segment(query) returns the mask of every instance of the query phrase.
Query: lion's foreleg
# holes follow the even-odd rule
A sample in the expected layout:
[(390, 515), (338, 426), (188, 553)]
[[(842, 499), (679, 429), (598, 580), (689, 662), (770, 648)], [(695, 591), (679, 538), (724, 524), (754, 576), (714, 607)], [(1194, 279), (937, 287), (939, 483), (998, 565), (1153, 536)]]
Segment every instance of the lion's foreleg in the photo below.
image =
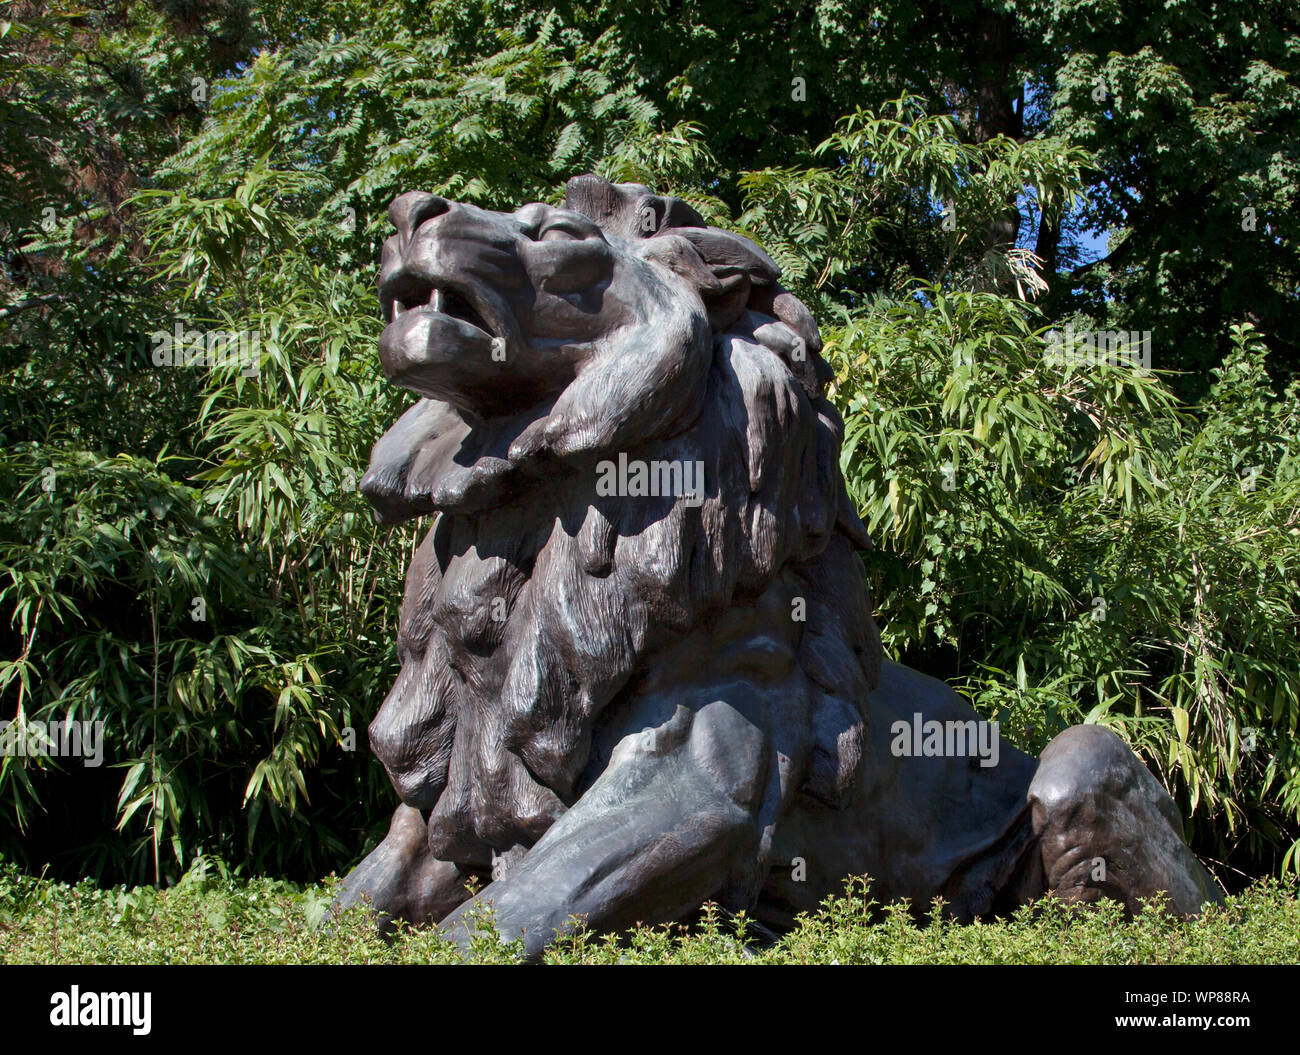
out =
[(425, 819), (418, 810), (402, 804), (395, 813), (387, 836), (346, 878), (339, 894), (331, 907), (331, 915), (336, 915), (358, 904), (367, 903), (376, 915), (381, 933), (389, 934), (396, 919), (418, 924), (439, 921), (470, 896), (465, 884), (467, 877), (456, 865), (434, 858), (428, 849)]
[(472, 908), (490, 905), (498, 933), (506, 940), (522, 938), (527, 958), (536, 960), (555, 937), (579, 923), (598, 930), (619, 929), (640, 922), (665, 922), (678, 920), (743, 876), (755, 853), (759, 837), (758, 811), (767, 785), (769, 750), (766, 736), (736, 709), (718, 700), (694, 713), (682, 707), (667, 726), (630, 735), (620, 742), (604, 772), (575, 806), (556, 822), (503, 880), (491, 884), (441, 924), (463, 946), (469, 942)]

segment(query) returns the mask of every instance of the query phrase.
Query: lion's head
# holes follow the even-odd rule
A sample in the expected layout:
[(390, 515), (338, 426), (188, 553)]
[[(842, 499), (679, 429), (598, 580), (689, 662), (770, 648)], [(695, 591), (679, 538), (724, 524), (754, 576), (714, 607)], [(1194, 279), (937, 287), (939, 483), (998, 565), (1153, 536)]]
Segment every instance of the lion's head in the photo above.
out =
[[(809, 581), (816, 597), (804, 622), (779, 629), (806, 674), (803, 756), (792, 764), (811, 793), (833, 802), (852, 777), (865, 698), (878, 673), (879, 646), (853, 545), (870, 545), (844, 488), (838, 464), (842, 422), (822, 393), (829, 377), (815, 323), (802, 303), (778, 284), (779, 269), (758, 246), (735, 234), (708, 226), (688, 204), (587, 175), (570, 181), (564, 208), (533, 203), (507, 215), (416, 193), (397, 198), (389, 212), (399, 232), (384, 247), (379, 289), (387, 321), (379, 356), (392, 381), (423, 396), (376, 445), (362, 488), (383, 522), (437, 514), (410, 568), (399, 636), (402, 673), (371, 728), (371, 742), (406, 803), (429, 812), (430, 846), (442, 858), (482, 867), (493, 852), (533, 843), (589, 782), (593, 730), (653, 669), (656, 656), (681, 634), (703, 633), (724, 610), (759, 603), (778, 576)], [(609, 490), (610, 468), (629, 464), (700, 468), (703, 477), (694, 496), (675, 487)]]

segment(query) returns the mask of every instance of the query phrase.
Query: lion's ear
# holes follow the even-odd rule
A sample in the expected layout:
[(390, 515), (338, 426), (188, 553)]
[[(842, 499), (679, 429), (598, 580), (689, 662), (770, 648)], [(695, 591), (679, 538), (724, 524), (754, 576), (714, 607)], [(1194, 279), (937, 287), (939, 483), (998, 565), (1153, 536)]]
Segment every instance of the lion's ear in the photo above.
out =
[(671, 235), (658, 235), (650, 239), (650, 243), (673, 238), (687, 241), (713, 277), (715, 285), (699, 287), (710, 325), (715, 333), (725, 332), (743, 313), (753, 290), (771, 288), (780, 274), (780, 269), (762, 249), (744, 236), (716, 228), (700, 227), (676, 229)]
[(715, 275), (721, 277), (732, 274), (745, 274), (755, 286), (771, 284), (780, 277), (781, 269), (762, 248), (744, 236), (718, 228), (701, 226), (697, 228), (682, 228), (674, 233), (690, 242)]
[(677, 234), (652, 237), (636, 245), (644, 259), (660, 264), (685, 279), (704, 297), (722, 292), (722, 285), (691, 242)]

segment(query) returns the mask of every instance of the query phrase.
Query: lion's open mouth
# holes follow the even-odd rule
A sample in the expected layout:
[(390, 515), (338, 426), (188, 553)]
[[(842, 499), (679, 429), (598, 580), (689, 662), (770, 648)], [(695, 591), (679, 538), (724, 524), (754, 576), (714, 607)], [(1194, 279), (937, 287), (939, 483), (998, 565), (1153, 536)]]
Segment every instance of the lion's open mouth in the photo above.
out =
[(391, 309), (391, 320), (396, 321), (409, 311), (418, 311), (441, 314), (468, 324), (490, 337), (496, 336), (493, 329), (467, 295), (459, 290), (426, 282), (413, 276), (406, 276), (404, 280), (395, 282), (387, 293)]

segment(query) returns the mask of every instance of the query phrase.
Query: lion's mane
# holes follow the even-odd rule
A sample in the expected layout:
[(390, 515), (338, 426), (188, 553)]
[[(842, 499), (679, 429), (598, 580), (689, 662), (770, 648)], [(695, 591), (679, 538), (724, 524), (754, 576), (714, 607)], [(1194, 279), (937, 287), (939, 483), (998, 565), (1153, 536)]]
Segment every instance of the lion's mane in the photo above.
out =
[[(823, 393), (830, 376), (815, 323), (803, 303), (778, 284), (779, 270), (761, 249), (738, 235), (710, 227), (683, 201), (586, 175), (570, 181), (565, 205), (597, 222), (611, 242), (681, 272), (702, 261), (707, 270), (696, 294), (678, 281), (676, 298), (631, 339), (602, 351), (552, 404), (520, 419), (471, 422), (448, 404), (423, 398), (377, 443), (362, 488), (384, 523), (430, 514), (434, 520), (410, 567), (398, 641), (402, 671), (370, 729), (371, 743), (405, 802), (429, 813), (429, 844), (437, 857), (483, 868), (496, 852), (532, 845), (593, 779), (592, 735), (655, 668), (656, 658), (684, 635), (707, 634), (723, 611), (757, 603), (779, 574), (798, 584), (807, 609), (794, 646), (809, 691), (791, 706), (798, 732), (784, 747), (796, 789), (833, 807), (843, 800), (859, 763), (866, 700), (879, 675), (880, 649), (856, 547), (870, 546), (839, 473), (842, 420)], [(674, 496), (630, 500), (597, 493), (597, 464), (623, 454), (631, 460), (704, 463), (704, 495), (698, 503)]]

